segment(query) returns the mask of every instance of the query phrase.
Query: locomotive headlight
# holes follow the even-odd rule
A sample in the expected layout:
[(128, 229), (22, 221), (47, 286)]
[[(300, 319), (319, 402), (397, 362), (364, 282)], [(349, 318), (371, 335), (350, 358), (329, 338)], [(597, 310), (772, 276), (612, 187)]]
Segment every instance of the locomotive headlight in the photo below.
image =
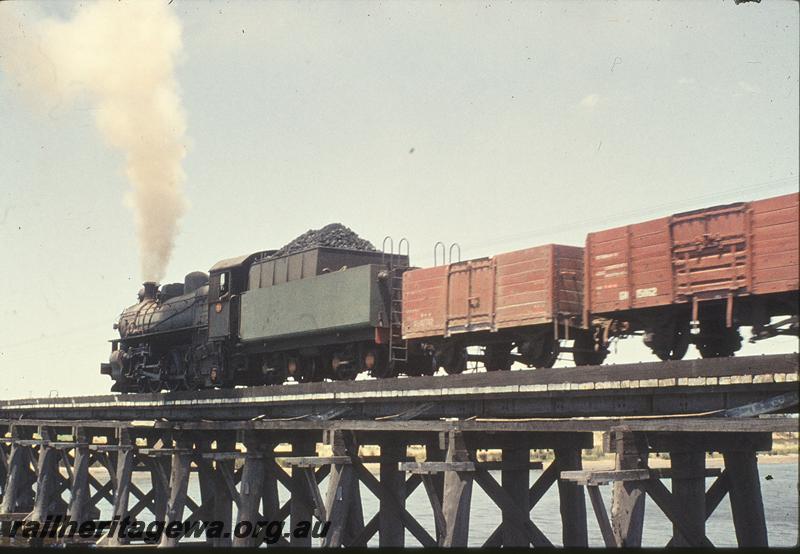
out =
[(222, 309), (222, 303), (217, 303), (215, 306), (215, 312), (217, 313), (221, 313)]

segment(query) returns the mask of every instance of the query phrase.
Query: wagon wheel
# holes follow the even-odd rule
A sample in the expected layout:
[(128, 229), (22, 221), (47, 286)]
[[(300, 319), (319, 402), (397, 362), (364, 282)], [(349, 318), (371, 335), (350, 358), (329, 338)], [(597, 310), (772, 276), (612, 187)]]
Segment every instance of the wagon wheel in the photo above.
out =
[(688, 320), (683, 320), (677, 323), (671, 321), (661, 327), (648, 331), (644, 343), (650, 347), (654, 354), (663, 361), (672, 360), (679, 360), (684, 357), (688, 349), (690, 342), (690, 337), (689, 324)]
[(574, 341), (573, 352), (573, 359), (576, 366), (595, 365), (601, 365), (608, 354), (608, 350), (605, 346), (601, 346), (600, 349), (595, 349), (596, 345), (591, 333), (585, 333), (583, 332), (578, 334)]
[(404, 373), (410, 376), (419, 376), (426, 375), (430, 376), (434, 374), (438, 368), (434, 363), (434, 357), (427, 353), (419, 353), (415, 354), (410, 354), (408, 360), (405, 364)]
[(517, 348), (521, 356), (522, 361), (530, 367), (543, 368), (548, 368), (553, 366), (557, 359), (560, 352), (560, 344), (551, 333), (545, 332), (530, 337), (518, 344)]
[(500, 343), (487, 345), (484, 352), (484, 365), (487, 371), (505, 371), (510, 370), (512, 363), (511, 351), (512, 345), (509, 343)]
[(696, 345), (700, 353), (702, 358), (727, 357), (733, 356), (741, 347), (742, 338), (738, 331), (738, 327), (726, 328), (723, 322), (714, 320), (700, 321), (700, 333)]
[(548, 334), (544, 336), (542, 348), (542, 354), (533, 360), (533, 366), (538, 369), (551, 368), (557, 360), (560, 353), (560, 343), (552, 335)]
[(447, 346), (442, 352), (437, 355), (437, 363), (444, 369), (446, 373), (451, 375), (463, 373), (467, 366), (467, 352), (466, 348), (454, 346)]

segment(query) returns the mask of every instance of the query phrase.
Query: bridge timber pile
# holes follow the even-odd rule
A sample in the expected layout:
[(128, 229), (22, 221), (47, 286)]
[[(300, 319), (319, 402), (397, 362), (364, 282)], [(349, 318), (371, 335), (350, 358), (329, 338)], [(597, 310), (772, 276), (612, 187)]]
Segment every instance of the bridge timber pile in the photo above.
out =
[[(422, 546), (466, 546), (468, 541), (472, 489), (477, 484), (500, 509), (502, 515), (485, 546), (587, 546), (589, 525), (598, 525), (606, 546), (641, 546), (646, 495), (674, 525), (670, 545), (711, 546), (705, 532), (705, 522), (727, 494), (739, 546), (767, 546), (768, 538), (756, 454), (772, 449), (772, 432), (798, 432), (798, 419), (767, 414), (797, 414), (798, 356), (793, 354), (542, 370), (308, 384), (184, 393), (87, 396), (0, 401), (0, 519), (5, 530), (15, 520), (40, 521), (67, 515), (78, 522), (97, 518), (106, 501), (112, 516), (161, 521), (222, 520), (228, 532), (240, 521), (330, 521), (323, 546), (361, 546), (377, 535), (379, 546), (406, 546), (406, 531)], [(530, 512), (553, 485), (557, 486), (562, 524), (561, 538), (538, 526)], [(613, 470), (583, 470), (582, 451), (593, 448), (596, 432), (603, 432), (603, 450), (616, 454)], [(427, 530), (407, 509), (406, 500), (421, 484), (428, 496), (435, 526)], [(360, 484), (379, 499), (379, 511), (369, 521), (364, 518)], [(204, 539), (215, 545), (256, 546), (260, 539), (229, 537)], [(650, 469), (649, 455), (669, 452), (670, 469)], [(546, 465), (529, 460), (531, 449), (553, 450), (553, 461)], [(725, 469), (706, 468), (706, 452), (722, 452)], [(275, 545), (311, 546), (311, 537), (282, 537)], [(481, 462), (478, 450), (501, 449), (501, 462)], [(131, 478), (135, 471), (149, 475), (150, 487), (140, 488)], [(609, 512), (599, 492), (601, 486), (612, 486), (612, 504)], [(424, 459), (409, 459), (408, 446), (424, 446)], [(99, 544), (118, 545), (127, 541), (110, 535), (99, 538)], [(364, 456), (359, 447), (378, 445), (378, 456)], [(199, 498), (188, 493), (190, 479), (199, 480)], [(291, 498), (281, 506), (278, 487), (287, 489)], [(163, 536), (160, 544), (173, 547), (179, 540)], [(531, 484), (531, 469), (543, 470)], [(367, 467), (377, 463), (376, 475)], [(707, 490), (706, 477), (715, 478)]]

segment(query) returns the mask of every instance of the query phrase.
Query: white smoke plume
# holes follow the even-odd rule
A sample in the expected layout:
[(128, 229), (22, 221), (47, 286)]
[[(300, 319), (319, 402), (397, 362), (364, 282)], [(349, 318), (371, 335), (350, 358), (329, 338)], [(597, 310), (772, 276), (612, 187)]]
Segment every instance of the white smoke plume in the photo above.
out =
[(0, 70), (28, 97), (32, 96), (49, 110), (75, 100), (91, 101), (96, 125), (106, 141), (125, 155), (126, 171), (132, 187), (126, 202), (133, 208), (140, 251), (142, 278), (159, 282), (163, 278), (186, 203), (183, 194), (185, 176), (181, 164), (185, 154), (186, 120), (175, 76), (175, 65), (182, 48), (180, 23), (166, 1), (136, 1), (80, 3), (68, 19), (38, 16), (33, 13), (38, 7), (28, 2), (0, 2)]

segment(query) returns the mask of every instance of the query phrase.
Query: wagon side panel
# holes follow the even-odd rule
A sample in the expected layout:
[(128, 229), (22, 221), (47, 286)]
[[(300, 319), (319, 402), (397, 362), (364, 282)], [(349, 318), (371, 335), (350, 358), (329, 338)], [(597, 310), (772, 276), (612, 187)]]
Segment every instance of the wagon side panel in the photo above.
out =
[(402, 297), (403, 311), (403, 335), (406, 339), (436, 336), (441, 336), (445, 333), (447, 302), (447, 284), (448, 266), (439, 266), (435, 267), (410, 270), (403, 273), (403, 293)]
[(798, 230), (800, 226), (800, 194), (797, 193), (751, 202), (752, 224), (752, 292), (756, 294), (778, 293), (798, 290), (800, 284), (798, 277), (800, 270), (800, 234)]
[(672, 238), (672, 256), (675, 302), (687, 302), (695, 298), (700, 300), (722, 298), (730, 294), (746, 294), (749, 288), (749, 269), (751, 261), (751, 246), (748, 240), (751, 214), (747, 203), (738, 203), (678, 214), (670, 217), (670, 230)]
[(584, 249), (580, 247), (561, 245), (553, 245), (553, 253), (556, 269), (554, 276), (554, 292), (553, 296), (554, 312), (579, 316), (583, 309), (583, 279)]
[(545, 245), (502, 254), (495, 256), (496, 274), (496, 309), (495, 324), (498, 329), (545, 323), (553, 320), (553, 303), (555, 267), (553, 263), (553, 245)]
[(671, 242), (669, 232), (668, 218), (660, 218), (655, 220), (592, 233), (587, 236), (586, 273), (587, 282), (585, 302), (589, 311), (593, 313), (603, 313), (668, 304), (672, 302)]
[(650, 221), (631, 225), (629, 232), (629, 251), (628, 264), (630, 275), (630, 283), (629, 296), (632, 308), (642, 308), (665, 305), (673, 302), (672, 260), (671, 249), (671, 239), (667, 217)]

